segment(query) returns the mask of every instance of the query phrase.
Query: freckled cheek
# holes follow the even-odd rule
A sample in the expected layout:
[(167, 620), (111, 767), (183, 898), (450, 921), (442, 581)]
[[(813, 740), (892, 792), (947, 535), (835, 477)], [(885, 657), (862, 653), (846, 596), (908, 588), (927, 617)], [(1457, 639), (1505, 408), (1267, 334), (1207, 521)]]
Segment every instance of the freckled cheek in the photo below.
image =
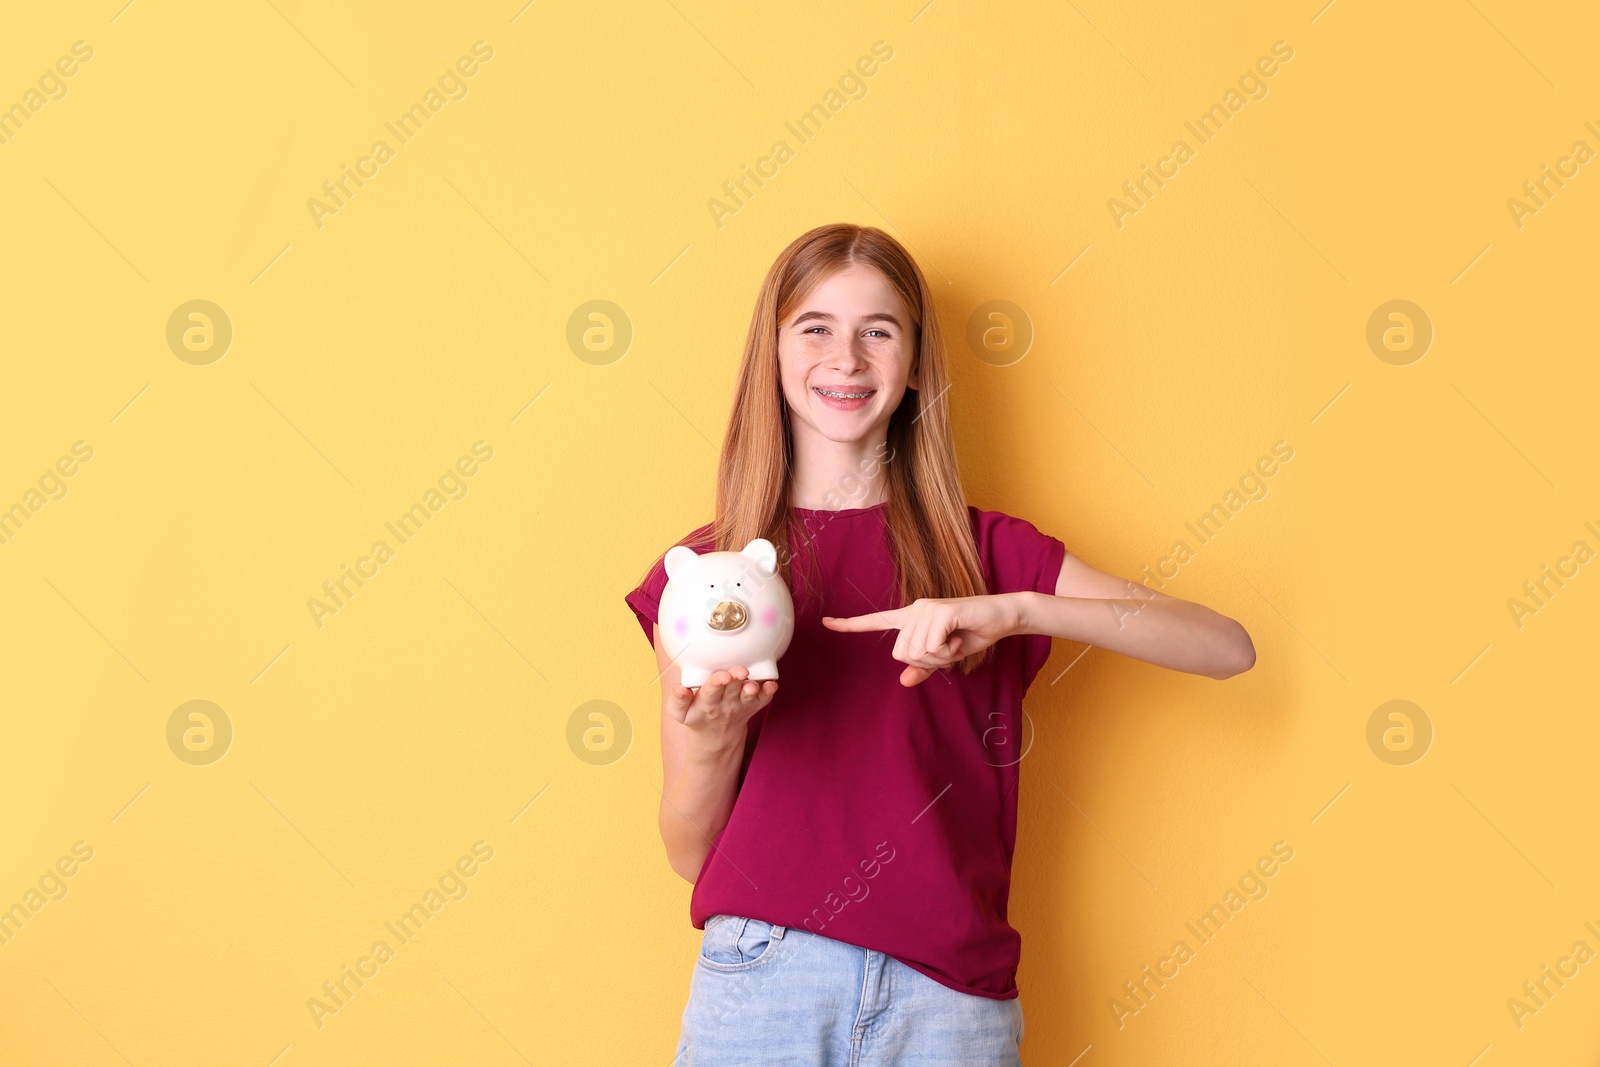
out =
[(775, 608), (766, 608), (759, 615), (759, 624), (765, 628), (772, 628), (776, 627), (779, 617), (779, 611)]

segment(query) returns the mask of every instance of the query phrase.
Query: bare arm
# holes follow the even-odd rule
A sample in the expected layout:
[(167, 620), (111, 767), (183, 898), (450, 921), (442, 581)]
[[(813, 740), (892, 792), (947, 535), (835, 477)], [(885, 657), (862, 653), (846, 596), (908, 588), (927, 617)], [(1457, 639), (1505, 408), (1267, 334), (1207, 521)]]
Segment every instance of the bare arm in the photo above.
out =
[(1252, 668), (1256, 650), (1241, 624), (1200, 604), (1179, 599), (1096, 569), (1066, 552), (1053, 594), (1025, 591), (956, 598), (921, 598), (906, 606), (850, 617), (822, 616), (823, 626), (840, 632), (899, 630), (891, 655), (908, 665), (899, 678), (903, 686), (916, 686), (938, 671), (1013, 634), (1043, 634), (1095, 645), (1161, 666), (1222, 680)]
[(777, 691), (777, 681), (751, 682), (744, 666), (716, 672), (696, 691), (681, 686), (679, 667), (663, 651), (657, 626), (653, 635), (662, 690), (661, 735), (663, 786), (658, 822), (670, 865), (682, 878), (695, 883), (711, 846), (711, 839), (726, 826), (736, 800), (749, 718), (768, 704)]
[(1164, 594), (1132, 581), (1097, 570), (1069, 552), (1065, 555), (1053, 595), (1032, 592), (1004, 594), (1017, 600), (1018, 632), (1046, 634), (1090, 644), (1161, 666), (1221, 680), (1250, 669), (1255, 663), (1255, 650), (1247, 631), (1236, 621), (1202, 605)]

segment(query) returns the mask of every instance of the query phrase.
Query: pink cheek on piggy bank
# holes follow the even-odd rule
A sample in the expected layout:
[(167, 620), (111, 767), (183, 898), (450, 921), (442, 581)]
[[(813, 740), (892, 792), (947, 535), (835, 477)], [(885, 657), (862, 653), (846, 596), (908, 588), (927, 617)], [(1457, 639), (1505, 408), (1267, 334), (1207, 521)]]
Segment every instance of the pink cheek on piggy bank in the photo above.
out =
[(686, 636), (689, 631), (689, 621), (687, 617), (679, 616), (674, 619), (673, 626), (675, 631), (678, 636)]
[(759, 622), (762, 627), (767, 628), (773, 628), (777, 625), (779, 617), (779, 611), (775, 608), (767, 608), (762, 611), (759, 617)]

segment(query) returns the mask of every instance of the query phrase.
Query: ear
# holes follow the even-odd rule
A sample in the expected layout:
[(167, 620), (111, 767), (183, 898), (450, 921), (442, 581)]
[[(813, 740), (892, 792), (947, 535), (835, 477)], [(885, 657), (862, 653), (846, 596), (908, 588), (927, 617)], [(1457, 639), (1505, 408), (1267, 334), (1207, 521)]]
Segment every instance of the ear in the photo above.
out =
[(747, 544), (740, 554), (755, 562), (758, 572), (765, 577), (771, 577), (777, 573), (776, 549), (769, 540), (762, 538), (757, 538)]
[(696, 562), (700, 556), (685, 545), (676, 545), (668, 551), (664, 559), (665, 569), (669, 579), (677, 577), (685, 572), (687, 567)]

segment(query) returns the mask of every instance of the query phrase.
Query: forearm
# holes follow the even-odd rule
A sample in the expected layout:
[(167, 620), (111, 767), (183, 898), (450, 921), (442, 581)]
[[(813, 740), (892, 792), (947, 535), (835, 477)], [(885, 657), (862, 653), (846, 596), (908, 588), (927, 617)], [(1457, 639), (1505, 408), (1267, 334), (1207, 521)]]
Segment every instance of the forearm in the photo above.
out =
[(734, 806), (744, 748), (742, 731), (735, 742), (713, 747), (691, 746), (670, 789), (664, 792), (659, 814), (659, 826), (671, 867), (689, 882), (695, 881), (711, 848), (711, 840), (726, 824)]
[(1044, 634), (1093, 645), (1172, 669), (1222, 679), (1249, 669), (1255, 658), (1253, 645), (1242, 625), (1202, 605), (1139, 588), (1139, 596), (1122, 599), (1103, 599), (1064, 597), (1030, 591), (1003, 595), (1013, 599), (1017, 622), (1014, 633)]

